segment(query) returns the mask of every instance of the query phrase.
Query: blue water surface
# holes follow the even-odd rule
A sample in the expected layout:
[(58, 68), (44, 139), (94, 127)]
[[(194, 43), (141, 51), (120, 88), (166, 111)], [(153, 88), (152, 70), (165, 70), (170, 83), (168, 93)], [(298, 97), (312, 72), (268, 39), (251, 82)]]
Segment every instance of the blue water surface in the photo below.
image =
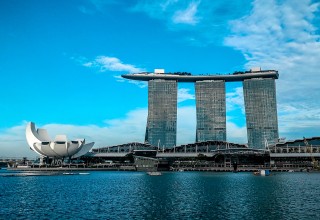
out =
[(121, 172), (105, 171), (90, 172), (90, 175), (67, 175), (45, 176), (11, 177), (2, 177), (9, 172), (0, 169), (0, 219), (320, 219), (320, 173), (276, 173), (269, 177), (255, 176), (250, 173), (224, 173), (202, 172), (166, 172), (161, 176), (149, 176), (142, 172)]

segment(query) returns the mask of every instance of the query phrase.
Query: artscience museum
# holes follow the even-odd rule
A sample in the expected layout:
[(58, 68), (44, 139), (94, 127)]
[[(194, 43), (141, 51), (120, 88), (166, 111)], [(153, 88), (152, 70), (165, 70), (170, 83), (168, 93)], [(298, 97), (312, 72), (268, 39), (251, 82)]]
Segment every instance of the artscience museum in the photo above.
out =
[(48, 134), (46, 129), (40, 128), (36, 129), (35, 123), (29, 122), (26, 128), (26, 136), (27, 142), (31, 149), (41, 156), (46, 157), (57, 159), (70, 158), (77, 158), (84, 155), (92, 149), (94, 142), (86, 144), (85, 139), (81, 139), (69, 140), (67, 139), (66, 135), (57, 135), (53, 141)]

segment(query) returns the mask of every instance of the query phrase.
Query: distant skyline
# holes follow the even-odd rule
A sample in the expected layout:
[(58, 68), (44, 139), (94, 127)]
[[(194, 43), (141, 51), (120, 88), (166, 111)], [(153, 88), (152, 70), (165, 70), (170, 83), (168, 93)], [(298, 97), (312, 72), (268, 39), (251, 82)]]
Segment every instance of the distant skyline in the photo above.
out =
[[(229, 73), (247, 70), (255, 66), (279, 71), (279, 78), (276, 82), (278, 110), (279, 130), (280, 136), (289, 139), (316, 136), (320, 136), (320, 35), (319, 31), (320, 17), (320, 2), (308, 0), (259, 0), (227, 1), (193, 0), (189, 1), (173, 0), (150, 1), (144, 0), (123, 1), (107, 0), (77, 0), (61, 1), (39, 0), (1, 0), (0, 5), (0, 59), (1, 95), (0, 110), (0, 157), (37, 157), (28, 147), (25, 136), (25, 129), (27, 122), (32, 121), (39, 127), (45, 127), (52, 136), (63, 133), (72, 138), (85, 138), (89, 141), (96, 141), (95, 148), (136, 141), (143, 143), (147, 118), (147, 83), (122, 79), (121, 74), (152, 70), (162, 68), (169, 72), (189, 72), (193, 74), (220, 73)], [(226, 88), (227, 118), (227, 140), (231, 142), (246, 143), (247, 139), (242, 87), (242, 83), (228, 83)], [(194, 84), (180, 83), (178, 90), (178, 112), (177, 145), (195, 142), (196, 114)]]

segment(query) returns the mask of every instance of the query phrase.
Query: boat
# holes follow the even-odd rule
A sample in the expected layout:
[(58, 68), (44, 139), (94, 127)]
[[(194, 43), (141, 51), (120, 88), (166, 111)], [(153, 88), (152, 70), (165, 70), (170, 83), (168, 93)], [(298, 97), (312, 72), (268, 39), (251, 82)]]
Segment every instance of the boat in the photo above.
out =
[(269, 176), (270, 175), (270, 171), (268, 170), (267, 170), (261, 169), (263, 170), (256, 171), (253, 173), (254, 175), (259, 176)]
[(31, 166), (27, 165), (17, 165), (16, 168), (31, 168)]
[(157, 171), (151, 171), (147, 172), (148, 175), (153, 176), (160, 176), (163, 174), (161, 172)]
[(84, 173), (80, 172), (80, 173), (69, 172), (65, 172), (61, 174), (66, 175), (88, 175), (91, 173)]

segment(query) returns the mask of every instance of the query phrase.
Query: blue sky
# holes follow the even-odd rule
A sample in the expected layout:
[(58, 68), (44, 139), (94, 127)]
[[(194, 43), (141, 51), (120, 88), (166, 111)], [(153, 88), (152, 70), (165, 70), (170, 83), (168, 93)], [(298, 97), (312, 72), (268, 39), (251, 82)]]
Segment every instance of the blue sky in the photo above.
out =
[[(320, 51), (319, 32), (320, 6), (319, 1), (299, 0), (245, 0), (241, 1), (207, 0), (161, 0), (157, 1), (135, 0), (130, 1), (98, 0), (51, 1), (47, 0), (1, 0), (0, 5), (0, 92), (1, 96), (0, 109), (0, 156), (23, 156), (36, 157), (35, 153), (28, 149), (24, 134), (26, 123), (31, 120), (39, 127), (47, 128), (52, 137), (58, 134), (67, 134), (69, 138), (85, 138), (96, 143), (95, 148), (134, 141), (143, 142), (147, 115), (147, 88), (145, 83), (121, 79), (119, 75), (131, 72), (152, 71), (156, 68), (163, 68), (170, 72), (185, 71), (195, 74), (212, 73), (225, 73), (250, 69), (254, 66), (279, 70), (280, 77), (277, 83), (278, 116), (280, 136), (289, 139), (301, 138), (303, 136), (319, 136), (320, 120)], [(227, 140), (233, 142), (247, 143), (242, 88), (241, 83), (229, 83), (227, 87)], [(178, 94), (178, 144), (189, 143), (195, 141), (195, 111), (194, 88), (193, 84), (180, 84)]]

